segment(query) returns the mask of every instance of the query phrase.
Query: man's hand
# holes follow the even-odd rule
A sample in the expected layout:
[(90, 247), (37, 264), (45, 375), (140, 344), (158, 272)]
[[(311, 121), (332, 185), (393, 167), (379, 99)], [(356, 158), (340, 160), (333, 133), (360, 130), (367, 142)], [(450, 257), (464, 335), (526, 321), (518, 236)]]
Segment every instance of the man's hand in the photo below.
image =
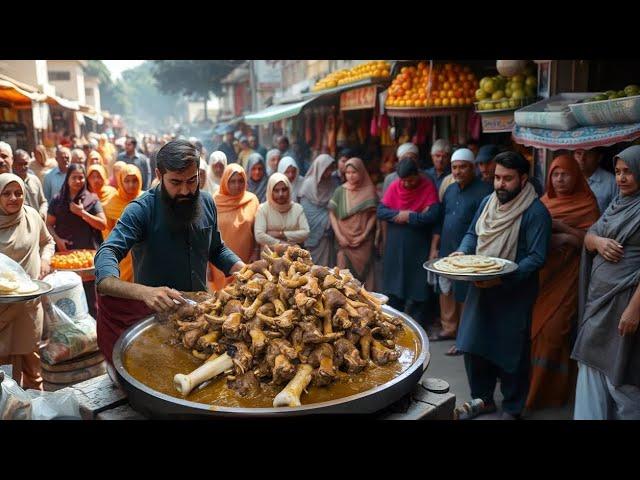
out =
[(624, 311), (621, 317), (618, 328), (619, 333), (621, 336), (634, 334), (637, 331), (640, 320), (640, 311), (630, 305), (624, 310)]
[(51, 272), (50, 261), (48, 260), (42, 259), (41, 261), (40, 274), (39, 279), (41, 279), (47, 275)]
[(600, 255), (606, 260), (613, 263), (617, 263), (623, 258), (624, 252), (623, 246), (618, 243), (616, 240), (600, 237), (597, 243), (597, 250)]
[(460, 251), (456, 251), (454, 252), (453, 252), (449, 255), (450, 257), (455, 256), (461, 256), (465, 255), (465, 253)]
[[(145, 290), (145, 294), (140, 298), (148, 307), (157, 312), (164, 312), (174, 310), (179, 305), (185, 303), (184, 299), (177, 290), (167, 287), (148, 287)], [(178, 302), (177, 304), (174, 300)]]
[(242, 261), (237, 261), (230, 270), (230, 275), (235, 273), (241, 270), (245, 265), (246, 264)]
[(429, 260), (433, 260), (437, 258), (438, 258), (438, 251), (436, 248), (435, 250), (431, 250), (429, 256)]
[(59, 237), (55, 240), (58, 250), (61, 252), (67, 252), (70, 246), (73, 245), (73, 241), (63, 239)]
[(81, 217), (83, 212), (85, 211), (83, 206), (79, 200), (78, 203), (70, 202), (69, 206), (71, 213)]
[(393, 220), (395, 223), (404, 224), (408, 223), (410, 213), (413, 213), (410, 211), (404, 210), (399, 212)]
[(350, 244), (348, 240), (342, 237), (339, 237), (338, 240), (339, 246), (342, 248), (346, 248), (350, 247)]
[(498, 286), (502, 284), (502, 280), (499, 278), (491, 280), (474, 282), (474, 285), (478, 288), (492, 288)]

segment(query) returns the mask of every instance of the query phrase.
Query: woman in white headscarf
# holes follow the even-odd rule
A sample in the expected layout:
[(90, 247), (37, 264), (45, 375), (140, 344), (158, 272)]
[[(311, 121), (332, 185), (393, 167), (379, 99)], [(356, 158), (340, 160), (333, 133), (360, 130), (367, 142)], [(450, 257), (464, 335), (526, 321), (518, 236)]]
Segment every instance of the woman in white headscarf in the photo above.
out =
[(209, 158), (209, 170), (205, 184), (204, 190), (211, 194), (213, 196), (217, 193), (220, 187), (220, 184), (224, 170), (227, 165), (227, 158), (224, 152), (220, 151), (214, 151)]
[(261, 204), (257, 211), (254, 229), (256, 241), (262, 246), (267, 245), (272, 246), (280, 243), (301, 244), (309, 237), (310, 229), (304, 211), (301, 205), (292, 201), (291, 192), (291, 186), (289, 180), (284, 174), (275, 173), (268, 179), (267, 192), (267, 201)]
[(334, 237), (329, 216), (328, 204), (340, 182), (333, 174), (336, 168), (336, 163), (334, 158), (327, 154), (321, 154), (314, 161), (303, 182), (300, 192), (300, 203), (304, 209), (305, 215), (310, 226), (310, 234), (304, 246), (309, 250), (315, 264), (333, 267), (336, 263), (334, 244)]
[(286, 156), (280, 160), (278, 167), (278, 173), (284, 174), (289, 180), (291, 188), (291, 200), (294, 202), (298, 202), (300, 189), (304, 179), (300, 175), (300, 170), (296, 161), (292, 157)]
[[(6, 173), (0, 175), (0, 252), (18, 263), (32, 279), (42, 278), (50, 271), (50, 260), (54, 253), (55, 243), (39, 213), (24, 203), (25, 184), (17, 175)], [(0, 364), (13, 364), (13, 378), (24, 388), (40, 389), (42, 382), (40, 375), (40, 362), (37, 352), (37, 342), (41, 339), (43, 323), (43, 312), (40, 299), (30, 301), (8, 304), (0, 304)]]
[(278, 171), (278, 165), (280, 161), (281, 155), (280, 150), (276, 149), (272, 149), (267, 152), (266, 156), (266, 160), (267, 176), (270, 176)]

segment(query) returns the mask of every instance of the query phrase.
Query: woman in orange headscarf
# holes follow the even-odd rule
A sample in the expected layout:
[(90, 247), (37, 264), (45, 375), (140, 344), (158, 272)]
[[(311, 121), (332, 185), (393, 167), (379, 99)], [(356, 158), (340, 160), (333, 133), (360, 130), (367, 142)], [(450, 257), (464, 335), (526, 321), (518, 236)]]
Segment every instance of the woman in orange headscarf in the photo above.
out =
[[(117, 179), (118, 183), (118, 187), (117, 192), (104, 207), (104, 210), (107, 221), (107, 236), (114, 227), (128, 204), (142, 194), (142, 176), (140, 170), (135, 165), (127, 164), (121, 169)], [(120, 279), (126, 281), (133, 282), (133, 268), (131, 252), (129, 252), (125, 258), (120, 263)]]
[(570, 337), (576, 321), (578, 305), (578, 281), (581, 252), (586, 230), (598, 220), (600, 214), (596, 199), (573, 156), (561, 154), (551, 164), (547, 181), (547, 192), (541, 199), (552, 216), (553, 228), (550, 253), (544, 266), (539, 275), (539, 293), (533, 312), (531, 335), (531, 381), (526, 406), (530, 410), (567, 404), (576, 378), (576, 365), (570, 358)]
[[(104, 210), (107, 203), (118, 193), (117, 189), (109, 185), (106, 169), (102, 165), (94, 164), (88, 167), (87, 172), (87, 180), (88, 190), (98, 196), (101, 204)], [(110, 229), (106, 229), (102, 231), (103, 239), (106, 239)]]
[[(222, 239), (228, 247), (236, 253), (245, 263), (249, 263), (257, 254), (253, 229), (257, 210), (260, 202), (254, 193), (247, 191), (247, 177), (243, 167), (236, 163), (232, 163), (225, 167), (220, 183), (219, 191), (213, 197), (216, 205), (218, 217), (218, 226)], [(229, 282), (222, 272), (209, 264), (209, 287), (215, 291), (222, 289)]]

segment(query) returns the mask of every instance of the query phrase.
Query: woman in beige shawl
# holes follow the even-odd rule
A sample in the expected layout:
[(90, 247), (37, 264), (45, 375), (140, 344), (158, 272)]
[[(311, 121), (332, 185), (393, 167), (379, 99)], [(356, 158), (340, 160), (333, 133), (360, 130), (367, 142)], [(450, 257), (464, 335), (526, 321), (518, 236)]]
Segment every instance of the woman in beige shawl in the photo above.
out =
[[(49, 273), (50, 261), (55, 249), (55, 243), (38, 212), (24, 203), (25, 184), (18, 176), (9, 173), (0, 175), (0, 252), (17, 262), (31, 278), (38, 279)], [(12, 363), (13, 367), (13, 378), (25, 388), (40, 389), (42, 384), (40, 373), (40, 361), (37, 352), (37, 342), (41, 340), (43, 321), (43, 312), (40, 299), (10, 304), (0, 304), (0, 364)]]
[(257, 210), (254, 228), (256, 241), (261, 245), (267, 245), (271, 246), (280, 243), (301, 244), (308, 238), (310, 230), (302, 205), (291, 200), (291, 185), (288, 178), (283, 173), (274, 173), (269, 179), (267, 187), (267, 201), (261, 204)]
[(345, 168), (346, 182), (337, 188), (328, 205), (330, 212), (330, 219), (333, 230), (339, 245), (337, 256), (337, 266), (342, 269), (347, 268), (356, 278), (365, 283), (368, 290), (375, 291), (374, 248), (374, 242), (376, 222), (376, 207), (378, 203), (378, 199), (375, 187), (361, 159), (354, 157), (347, 161)]

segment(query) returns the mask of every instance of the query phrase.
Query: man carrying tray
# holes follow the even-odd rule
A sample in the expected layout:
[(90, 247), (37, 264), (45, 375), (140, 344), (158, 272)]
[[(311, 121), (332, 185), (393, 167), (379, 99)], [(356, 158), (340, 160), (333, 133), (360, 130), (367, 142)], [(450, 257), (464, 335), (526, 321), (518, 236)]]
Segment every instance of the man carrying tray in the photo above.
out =
[[(100, 247), (95, 257), (96, 283), (98, 295), (98, 317), (97, 322), (98, 344), (105, 357), (111, 362), (113, 346), (122, 332), (138, 321), (156, 312), (170, 310), (185, 302), (179, 291), (206, 291), (207, 262), (210, 262), (227, 274), (240, 270), (245, 264), (222, 241), (217, 225), (216, 207), (210, 194), (199, 190), (199, 156), (194, 145), (184, 140), (175, 140), (166, 144), (158, 151), (156, 173), (161, 183), (131, 202), (127, 207), (107, 239)], [(118, 264), (132, 250), (135, 284), (120, 280)]]
[(470, 284), (455, 346), (464, 353), (465, 367), (473, 399), (482, 399), (483, 406), (473, 412), (471, 416), (495, 411), (494, 390), (499, 377), (503, 398), (503, 419), (518, 418), (524, 407), (529, 387), (530, 335), (532, 309), (538, 292), (538, 272), (545, 263), (551, 236), (551, 218), (547, 210), (537, 197), (534, 188), (528, 180), (529, 164), (525, 158), (514, 152), (505, 152), (495, 156), (496, 166), (494, 184), (495, 192), (483, 200), (458, 249), (450, 256), (475, 254), (506, 259), (518, 263), (518, 271), (501, 278)]

